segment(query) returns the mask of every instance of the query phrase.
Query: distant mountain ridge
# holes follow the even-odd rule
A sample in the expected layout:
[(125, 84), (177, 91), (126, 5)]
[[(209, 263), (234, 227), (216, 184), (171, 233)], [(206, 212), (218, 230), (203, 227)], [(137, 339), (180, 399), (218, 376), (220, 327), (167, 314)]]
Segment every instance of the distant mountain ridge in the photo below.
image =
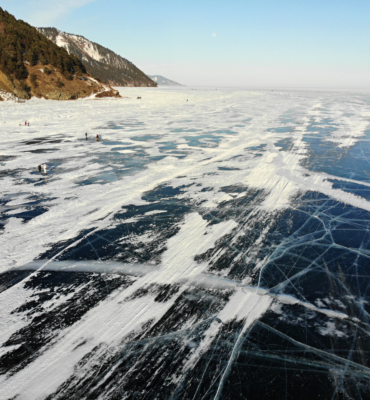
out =
[(173, 81), (168, 79), (160, 75), (148, 75), (151, 79), (159, 85), (162, 86), (185, 86)]
[(91, 96), (98, 97), (120, 97), (118, 92), (107, 85), (101, 83), (91, 77), (80, 60), (73, 55), (69, 55), (65, 49), (59, 47), (40, 33), (36, 29), (25, 22), (17, 19), (12, 15), (0, 8), (0, 79), (1, 99), (7, 99), (11, 93), (18, 98), (29, 99), (33, 96), (41, 98), (66, 100)]
[(89, 73), (100, 79), (105, 83), (114, 86), (133, 86), (154, 87), (158, 85), (131, 62), (115, 53), (107, 48), (89, 40), (82, 36), (59, 31), (57, 28), (49, 28), (37, 28), (39, 32), (59, 46), (66, 49), (68, 53), (76, 56), (83, 64)]

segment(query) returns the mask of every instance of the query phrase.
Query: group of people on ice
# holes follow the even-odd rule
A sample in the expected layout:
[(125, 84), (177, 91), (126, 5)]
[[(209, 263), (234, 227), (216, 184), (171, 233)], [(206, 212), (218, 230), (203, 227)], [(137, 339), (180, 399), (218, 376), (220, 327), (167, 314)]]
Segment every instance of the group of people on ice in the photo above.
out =
[[(42, 174), (42, 169), (44, 173), (44, 175), (47, 175), (47, 166), (45, 163), (43, 164), (38, 165), (38, 171), (41, 176)], [(103, 138), (101, 137), (103, 136), (96, 134), (95, 139), (97, 141), (99, 141)], [(88, 136), (87, 132), (85, 133), (86, 141), (88, 140)], [(25, 126), (29, 126), (29, 122), (25, 122)]]
[[(95, 136), (95, 140), (98, 141), (100, 141), (102, 138), (102, 136), (97, 134)], [(86, 131), (85, 136), (87, 142), (88, 139), (88, 135)]]

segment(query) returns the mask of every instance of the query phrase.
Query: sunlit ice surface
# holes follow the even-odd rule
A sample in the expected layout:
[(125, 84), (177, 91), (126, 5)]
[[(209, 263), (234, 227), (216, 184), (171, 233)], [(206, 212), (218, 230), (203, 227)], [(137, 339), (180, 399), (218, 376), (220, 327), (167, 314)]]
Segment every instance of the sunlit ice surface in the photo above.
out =
[[(16, 399), (370, 399), (369, 368), (370, 333), (369, 325), (370, 125), (370, 96), (362, 93), (311, 91), (253, 91), (218, 89), (147, 89), (121, 88), (122, 99), (58, 101), (34, 100), (20, 104), (0, 102), (1, 123), (0, 136), (1, 247), (0, 280), (0, 399)], [(47, 163), (47, 175), (38, 172), (37, 165)]]

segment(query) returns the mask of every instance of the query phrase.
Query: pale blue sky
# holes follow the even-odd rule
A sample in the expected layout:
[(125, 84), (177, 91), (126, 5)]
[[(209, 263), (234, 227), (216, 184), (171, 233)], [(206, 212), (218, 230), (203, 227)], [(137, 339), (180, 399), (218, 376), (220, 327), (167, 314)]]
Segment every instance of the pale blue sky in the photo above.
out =
[(1, 7), (34, 26), (53, 26), (63, 31), (82, 35), (111, 49), (131, 61), (148, 74), (159, 74), (187, 85), (261, 87), (306, 87), (357, 88), (370, 89), (370, 0), (335, 1), (331, 0), (262, 0), (258, 1), (240, 0), (223, 1), (215, 0), (130, 0), (1, 0)]

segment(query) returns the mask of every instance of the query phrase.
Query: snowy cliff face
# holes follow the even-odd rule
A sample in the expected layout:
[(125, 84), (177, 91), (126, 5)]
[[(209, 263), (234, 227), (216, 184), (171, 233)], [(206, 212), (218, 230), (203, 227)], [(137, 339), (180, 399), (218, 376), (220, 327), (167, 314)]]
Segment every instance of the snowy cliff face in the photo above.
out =
[(183, 85), (159, 75), (148, 75), (150, 78), (160, 86), (183, 86)]
[(158, 86), (155, 83), (132, 63), (126, 59), (118, 55), (112, 51), (96, 43), (89, 40), (82, 36), (71, 34), (57, 30), (56, 28), (38, 28), (39, 31), (59, 46), (65, 48), (68, 52), (77, 56), (83, 63), (91, 74), (97, 77), (106, 83), (117, 86)]

